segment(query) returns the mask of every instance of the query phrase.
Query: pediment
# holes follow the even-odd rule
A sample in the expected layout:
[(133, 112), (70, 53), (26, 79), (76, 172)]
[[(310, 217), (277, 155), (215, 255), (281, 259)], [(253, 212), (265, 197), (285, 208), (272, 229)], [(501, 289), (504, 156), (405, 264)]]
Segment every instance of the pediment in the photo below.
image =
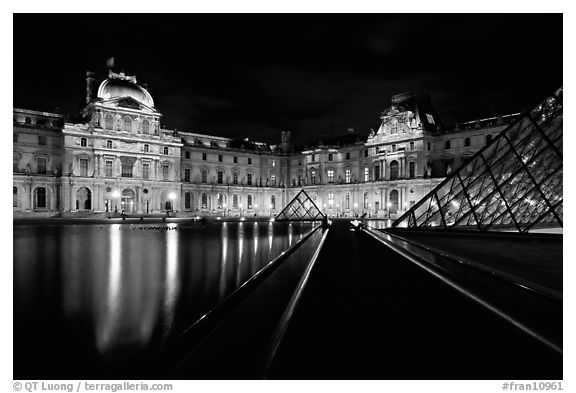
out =
[(151, 113), (159, 113), (155, 109), (144, 104), (130, 96), (121, 97), (105, 100), (102, 101), (102, 104), (108, 106), (108, 107), (112, 106), (113, 107), (130, 109), (134, 110), (143, 111)]

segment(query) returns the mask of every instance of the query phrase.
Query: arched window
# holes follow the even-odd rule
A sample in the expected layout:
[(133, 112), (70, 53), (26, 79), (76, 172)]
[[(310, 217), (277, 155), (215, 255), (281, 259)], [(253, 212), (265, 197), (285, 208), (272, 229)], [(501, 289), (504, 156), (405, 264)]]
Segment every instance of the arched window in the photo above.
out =
[(107, 140), (106, 145), (106, 146), (108, 149), (112, 149), (113, 147), (112, 141), (111, 140)]
[(200, 206), (204, 209), (207, 209), (208, 207), (208, 198), (206, 193), (202, 193), (201, 196), (201, 201), (202, 205)]
[(81, 138), (80, 143), (81, 147), (86, 147), (87, 145), (87, 139), (85, 138)]
[(163, 153), (164, 155), (168, 155), (169, 154), (169, 150), (168, 147), (164, 147), (163, 149)]
[(395, 212), (398, 210), (399, 202), (399, 194), (397, 190), (392, 190), (390, 193), (389, 204), (389, 208), (391, 212)]
[(399, 166), (398, 162), (394, 160), (390, 162), (390, 180), (394, 180), (398, 179), (399, 175)]
[(225, 201), (224, 196), (222, 193), (218, 193), (217, 196), (217, 208), (219, 209), (223, 209)]
[(232, 207), (233, 209), (237, 209), (238, 207), (238, 196), (239, 195), (235, 194), (233, 196), (233, 202)]
[(129, 132), (133, 131), (132, 130), (132, 121), (131, 117), (127, 116), (123, 118), (123, 130)]
[(188, 192), (186, 192), (184, 196), (184, 205), (185, 209), (190, 209), (191, 207), (191, 199), (190, 195), (192, 195)]
[(252, 209), (252, 195), (249, 194), (247, 197), (247, 209)]
[(112, 130), (114, 127), (114, 119), (112, 115), (110, 114), (106, 114), (104, 120), (106, 130), (107, 129), (108, 129)]
[(47, 207), (46, 198), (46, 188), (42, 187), (38, 187), (35, 191), (36, 195), (35, 202), (35, 207), (38, 208), (45, 208)]
[(148, 120), (143, 120), (142, 123), (142, 133), (145, 134), (149, 134), (150, 128)]
[(18, 188), (14, 186), (13, 189), (13, 207), (18, 207)]

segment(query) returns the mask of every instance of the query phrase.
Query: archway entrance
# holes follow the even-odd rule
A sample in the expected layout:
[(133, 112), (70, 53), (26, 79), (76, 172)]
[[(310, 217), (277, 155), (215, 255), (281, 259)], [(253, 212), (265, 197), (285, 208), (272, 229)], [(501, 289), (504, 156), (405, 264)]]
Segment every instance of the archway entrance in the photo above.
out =
[(91, 205), (91, 192), (88, 188), (84, 187), (82, 187), (77, 190), (76, 206), (76, 210), (91, 210), (92, 206)]
[(389, 209), (391, 213), (396, 213), (398, 209), (399, 205), (399, 192), (396, 190), (392, 190), (390, 193), (390, 204)]
[(122, 191), (121, 202), (121, 210), (122, 210), (126, 213), (133, 213), (134, 211), (135, 198), (135, 194), (133, 190), (127, 188)]

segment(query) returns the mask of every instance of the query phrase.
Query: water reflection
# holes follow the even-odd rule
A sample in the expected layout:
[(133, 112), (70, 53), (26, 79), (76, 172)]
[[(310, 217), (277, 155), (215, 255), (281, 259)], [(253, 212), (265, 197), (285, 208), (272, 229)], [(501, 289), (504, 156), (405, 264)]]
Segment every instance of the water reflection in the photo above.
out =
[(108, 366), (115, 370), (150, 356), (291, 245), (314, 227), (311, 223), (224, 223), (210, 224), (170, 224), (159, 227), (152, 225), (122, 225), (14, 226), (14, 328), (14, 349), (28, 355), (14, 358), (14, 378), (32, 379), (41, 374), (61, 378), (81, 378), (89, 368), (92, 377), (99, 377), (98, 371)]

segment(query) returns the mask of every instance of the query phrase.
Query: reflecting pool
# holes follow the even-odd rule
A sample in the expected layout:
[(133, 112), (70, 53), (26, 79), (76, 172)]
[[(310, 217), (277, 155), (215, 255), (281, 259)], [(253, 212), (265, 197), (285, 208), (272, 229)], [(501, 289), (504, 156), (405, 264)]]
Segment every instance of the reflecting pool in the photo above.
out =
[(110, 224), (104, 225), (14, 225), (14, 378), (19, 379), (138, 378), (144, 364), (167, 343), (282, 252), (314, 228), (312, 223), (231, 222), (207, 223), (188, 223), (149, 225)]

